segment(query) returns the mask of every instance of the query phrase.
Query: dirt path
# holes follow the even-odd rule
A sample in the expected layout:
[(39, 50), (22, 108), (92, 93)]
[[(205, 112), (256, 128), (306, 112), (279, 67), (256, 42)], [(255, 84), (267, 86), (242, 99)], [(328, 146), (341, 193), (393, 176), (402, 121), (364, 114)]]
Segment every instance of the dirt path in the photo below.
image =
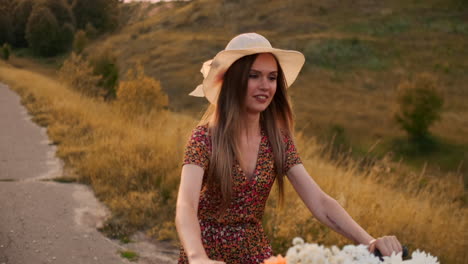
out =
[[(39, 264), (46, 263), (75, 264), (100, 263), (104, 264), (133, 263), (145, 264), (150, 263), (176, 263), (177, 253), (172, 245), (150, 243), (142, 234), (136, 236), (133, 243), (122, 245), (118, 241), (109, 240), (96, 230), (110, 213), (96, 199), (89, 187), (79, 184), (67, 184), (59, 183), (49, 180), (62, 175), (62, 165), (60, 160), (55, 157), (55, 146), (49, 144), (45, 129), (31, 122), (26, 110), (20, 103), (20, 98), (5, 85), (0, 84), (0, 264)], [(131, 249), (139, 254), (140, 258), (137, 262), (131, 262), (120, 257), (120, 250)]]

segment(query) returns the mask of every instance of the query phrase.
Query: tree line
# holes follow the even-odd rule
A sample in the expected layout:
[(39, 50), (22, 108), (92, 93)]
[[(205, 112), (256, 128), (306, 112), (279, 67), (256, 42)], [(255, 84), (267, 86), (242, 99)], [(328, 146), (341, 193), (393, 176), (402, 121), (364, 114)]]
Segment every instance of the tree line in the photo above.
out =
[(84, 31), (89, 38), (94, 38), (100, 34), (114, 30), (118, 27), (119, 15), (119, 0), (4, 0), (0, 0), (0, 45), (10, 45), (15, 48), (29, 48), (38, 55), (43, 56), (53, 56), (70, 50), (73, 44), (77, 32)]

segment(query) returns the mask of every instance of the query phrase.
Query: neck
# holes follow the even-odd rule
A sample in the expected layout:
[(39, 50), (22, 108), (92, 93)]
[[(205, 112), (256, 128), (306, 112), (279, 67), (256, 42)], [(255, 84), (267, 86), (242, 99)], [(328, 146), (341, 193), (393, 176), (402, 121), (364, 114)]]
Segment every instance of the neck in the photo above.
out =
[(252, 113), (245, 113), (242, 118), (242, 134), (246, 134), (247, 138), (254, 137), (260, 135), (260, 113), (250, 114)]

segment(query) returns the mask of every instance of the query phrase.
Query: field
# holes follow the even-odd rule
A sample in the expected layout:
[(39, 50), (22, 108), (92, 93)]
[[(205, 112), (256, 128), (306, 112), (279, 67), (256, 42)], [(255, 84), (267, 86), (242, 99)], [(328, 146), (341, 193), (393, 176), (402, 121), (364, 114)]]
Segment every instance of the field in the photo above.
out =
[[(202, 79), (199, 70), (202, 62), (211, 58), (237, 33), (255, 31), (265, 35), (276, 47), (299, 50), (306, 55), (307, 62), (297, 81), (290, 89), (296, 120), (296, 143), (307, 170), (324, 190), (339, 201), (356, 221), (374, 236), (394, 234), (412, 250), (419, 248), (438, 256), (442, 263), (468, 263), (466, 232), (467, 228), (468, 128), (468, 55), (466, 49), (468, 42), (467, 6), (461, 1), (358, 1), (354, 3), (336, 3), (332, 1), (225, 1), (202, 0), (185, 3), (129, 4), (123, 7), (125, 25), (118, 31), (95, 40), (84, 52), (90, 55), (112, 50), (118, 58), (121, 75), (140, 61), (148, 75), (161, 81), (162, 87), (169, 97), (169, 109), (154, 111), (147, 115), (128, 116), (116, 103), (83, 96), (59, 81), (55, 73), (63, 58), (32, 60), (14, 56), (9, 63), (0, 62), (0, 79), (21, 95), (23, 101), (37, 123), (47, 127), (49, 136), (58, 147), (57, 155), (65, 160), (68, 178), (92, 185), (98, 198), (110, 208), (114, 215), (102, 232), (125, 241), (134, 230), (143, 230), (156, 239), (177, 241), (174, 224), (174, 214), (183, 148), (189, 134), (207, 105), (203, 99), (186, 96)], [(397, 86), (405, 80), (412, 80), (419, 74), (425, 72), (435, 76), (446, 97), (442, 119), (430, 129), (439, 144), (437, 150), (416, 155), (403, 151), (405, 135), (392, 120)], [(342, 245), (350, 242), (315, 221), (288, 183), (284, 207), (278, 207), (276, 192), (271, 194), (263, 221), (276, 253), (284, 254), (293, 237), (302, 236), (309, 242)]]

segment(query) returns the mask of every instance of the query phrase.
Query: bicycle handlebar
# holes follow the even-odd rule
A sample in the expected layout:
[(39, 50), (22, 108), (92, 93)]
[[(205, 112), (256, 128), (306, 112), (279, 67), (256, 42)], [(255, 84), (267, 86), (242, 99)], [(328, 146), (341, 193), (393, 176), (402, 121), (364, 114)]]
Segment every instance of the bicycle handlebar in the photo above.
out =
[[(402, 247), (402, 258), (407, 258), (409, 256), (409, 252), (407, 247), (404, 244)], [(379, 257), (380, 260), (383, 261), (383, 257), (380, 251), (376, 248), (373, 253), (375, 256)]]

